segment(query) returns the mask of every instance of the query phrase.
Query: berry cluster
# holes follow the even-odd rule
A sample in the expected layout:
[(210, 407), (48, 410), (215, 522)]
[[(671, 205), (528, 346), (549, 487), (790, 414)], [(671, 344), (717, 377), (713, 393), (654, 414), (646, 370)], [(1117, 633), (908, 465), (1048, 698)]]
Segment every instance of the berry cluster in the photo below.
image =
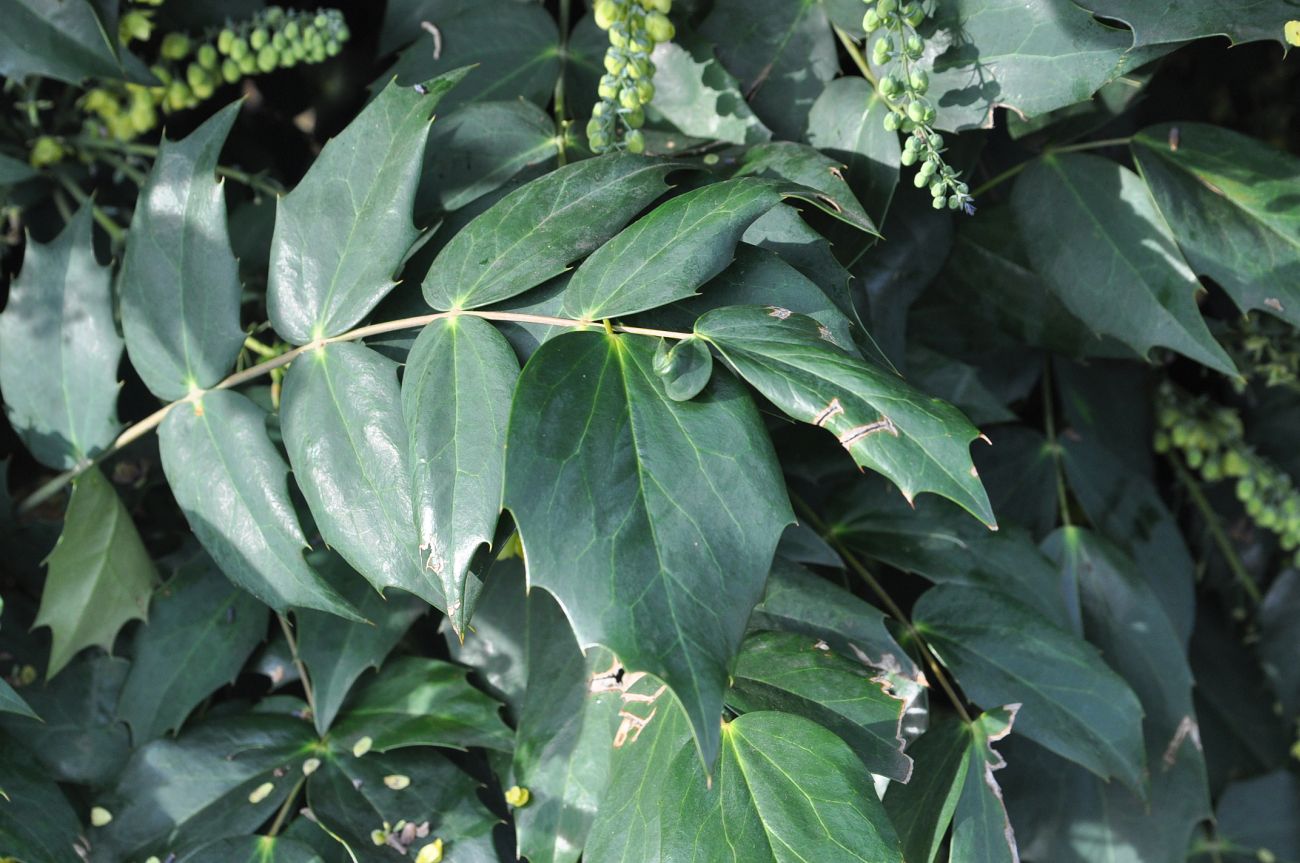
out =
[(1258, 454), (1246, 443), (1241, 418), (1235, 409), (1212, 403), (1204, 397), (1193, 398), (1166, 381), (1157, 390), (1157, 409), (1158, 429), (1153, 440), (1156, 453), (1167, 453), (1177, 449), (1190, 469), (1197, 470), (1205, 481), (1235, 480), (1235, 491), (1247, 514), (1257, 525), (1278, 534), (1283, 551), (1295, 553), (1295, 565), (1300, 564), (1300, 495), (1289, 474)]
[(1241, 317), (1228, 333), (1227, 343), (1238, 368), (1246, 370), (1252, 380), (1262, 383), (1267, 387), (1281, 386), (1300, 391), (1300, 330), (1279, 319), (1266, 315), (1250, 315)]
[[(211, 97), (223, 83), (234, 83), (245, 77), (305, 63), (319, 63), (337, 54), (350, 34), (339, 10), (297, 11), (271, 5), (246, 22), (232, 23), (200, 40), (176, 31), (162, 36), (157, 63), (150, 69), (162, 84), (150, 88), (134, 84), (99, 86), (83, 96), (82, 107), (100, 120), (108, 135), (126, 141), (157, 126), (157, 110), (167, 113), (191, 108)], [(129, 14), (148, 14), (138, 9)]]
[(605, 152), (619, 146), (618, 133), (620, 126), (625, 131), (620, 145), (631, 153), (642, 153), (646, 144), (640, 128), (644, 123), (644, 106), (650, 103), (656, 93), (652, 80), (656, 68), (649, 57), (657, 43), (670, 41), (675, 34), (674, 26), (667, 16), (671, 8), (671, 0), (598, 0), (593, 11), (596, 24), (607, 32), (610, 44), (604, 59), (606, 74), (601, 78), (598, 89), (600, 101), (593, 106), (592, 117), (587, 126), (588, 141), (593, 152)]
[(880, 33), (872, 44), (872, 62), (884, 71), (877, 85), (877, 90), (891, 110), (885, 117), (884, 126), (889, 131), (901, 131), (908, 134), (900, 161), (905, 167), (920, 163), (914, 182), (917, 188), (930, 187), (934, 209), (961, 209), (968, 214), (974, 214), (973, 199), (967, 186), (943, 158), (943, 139), (931, 126), (937, 113), (933, 104), (925, 95), (929, 87), (929, 75), (916, 64), (924, 54), (924, 41), (915, 29), (926, 17), (919, 0), (866, 0), (868, 7), (863, 19), (863, 27), (867, 34)]
[(132, 0), (132, 7), (123, 12), (118, 22), (118, 35), (119, 43), (124, 47), (128, 46), (132, 41), (148, 41), (152, 36), (154, 27), (153, 10), (139, 7), (144, 6), (160, 6), (165, 0)]

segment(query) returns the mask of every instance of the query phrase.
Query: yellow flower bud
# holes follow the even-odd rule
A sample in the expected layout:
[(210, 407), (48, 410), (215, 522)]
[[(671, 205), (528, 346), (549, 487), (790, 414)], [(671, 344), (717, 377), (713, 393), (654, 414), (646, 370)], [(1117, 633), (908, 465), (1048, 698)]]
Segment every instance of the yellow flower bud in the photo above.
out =
[(359, 758), (363, 756), (371, 750), (373, 743), (372, 737), (366, 736), (358, 740), (354, 745), (352, 751), (354, 756)]
[(444, 858), (443, 853), (443, 841), (437, 837), (434, 841), (423, 846), (415, 859), (415, 863), (442, 863)]
[(248, 797), (249, 802), (253, 804), (257, 804), (263, 801), (271, 794), (274, 789), (273, 783), (269, 782), (264, 782), (251, 792)]
[(112, 814), (106, 809), (100, 806), (96, 806), (91, 809), (90, 816), (91, 825), (98, 828), (108, 825), (113, 819)]
[(521, 808), (525, 806), (529, 803), (531, 796), (530, 792), (527, 788), (515, 785), (505, 792), (505, 800), (508, 805), (515, 808)]

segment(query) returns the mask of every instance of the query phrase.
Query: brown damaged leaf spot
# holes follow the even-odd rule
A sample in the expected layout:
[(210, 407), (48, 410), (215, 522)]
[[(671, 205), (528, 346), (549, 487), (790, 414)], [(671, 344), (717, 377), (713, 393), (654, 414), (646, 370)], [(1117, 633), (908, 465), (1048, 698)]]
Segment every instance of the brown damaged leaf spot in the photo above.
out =
[(1162, 757), (1162, 761), (1165, 771), (1172, 768), (1177, 764), (1178, 752), (1185, 740), (1190, 740), (1197, 751), (1202, 751), (1202, 746), (1198, 723), (1190, 716), (1184, 716), (1179, 723)]
[(441, 33), (438, 27), (431, 22), (426, 20), (421, 22), (421, 28), (431, 35), (433, 42), (433, 59), (436, 61), (440, 59), (442, 48), (442, 40)]
[(829, 404), (813, 418), (813, 424), (819, 427), (823, 427), (832, 418), (843, 413), (844, 409), (838, 398), (833, 398)]
[(783, 321), (787, 319), (792, 315), (792, 311), (783, 307), (773, 306), (768, 306), (769, 316), (770, 316)]
[(848, 449), (855, 443), (862, 440), (871, 435), (881, 432), (885, 432), (895, 437), (899, 437), (899, 431), (890, 418), (882, 416), (880, 420), (851, 428), (838, 437), (840, 444)]
[(1283, 305), (1279, 299), (1270, 297), (1264, 300), (1264, 305), (1269, 308), (1280, 313), (1284, 311)]

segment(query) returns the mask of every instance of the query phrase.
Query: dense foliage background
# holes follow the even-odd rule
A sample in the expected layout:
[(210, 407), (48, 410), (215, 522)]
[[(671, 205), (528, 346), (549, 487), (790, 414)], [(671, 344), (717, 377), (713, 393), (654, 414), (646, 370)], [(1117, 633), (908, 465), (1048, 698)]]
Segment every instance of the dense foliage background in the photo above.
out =
[(251, 0), (0, 0), (1, 390), (5, 406), (0, 543), (0, 860), (45, 861), (740, 861), (1300, 861), (1300, 337), (1300, 71), (1285, 50), (1300, 43), (1300, 4), (1006, 0), (616, 0), (407, 0), (282, 9)]

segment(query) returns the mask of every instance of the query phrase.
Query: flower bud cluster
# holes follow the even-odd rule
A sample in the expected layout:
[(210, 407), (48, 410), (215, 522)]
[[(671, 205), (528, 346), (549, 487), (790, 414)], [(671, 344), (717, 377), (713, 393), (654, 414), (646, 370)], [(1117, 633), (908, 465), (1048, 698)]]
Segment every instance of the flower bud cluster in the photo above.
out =
[(656, 69), (650, 57), (656, 44), (671, 41), (675, 34), (674, 26), (667, 15), (671, 8), (671, 0), (597, 0), (593, 12), (596, 24), (607, 31), (610, 45), (604, 59), (606, 73), (599, 82), (598, 93), (600, 100), (593, 106), (592, 117), (587, 126), (588, 141), (593, 152), (605, 152), (620, 146), (618, 132), (623, 129), (621, 147), (633, 153), (643, 153), (645, 144), (641, 128), (645, 121), (644, 108), (656, 95), (652, 80)]
[(1157, 429), (1153, 446), (1158, 453), (1179, 452), (1189, 468), (1196, 471), (1208, 482), (1234, 480), (1236, 495), (1248, 515), (1257, 525), (1278, 535), (1281, 549), (1295, 553), (1295, 565), (1300, 566), (1300, 495), (1288, 473), (1257, 453), (1246, 443), (1241, 418), (1235, 409), (1213, 403), (1204, 398), (1192, 398), (1166, 380), (1157, 391)]
[(161, 5), (165, 0), (132, 0), (131, 5), (123, 11), (118, 21), (118, 41), (124, 48), (134, 41), (148, 41), (152, 36), (154, 28), (153, 10), (139, 7), (156, 7)]
[(931, 127), (937, 115), (936, 108), (926, 94), (930, 85), (928, 73), (918, 65), (924, 53), (924, 41), (915, 29), (926, 17), (919, 0), (866, 0), (868, 8), (863, 19), (863, 27), (869, 38), (877, 34), (871, 44), (872, 62), (883, 70), (876, 89), (890, 109), (883, 122), (887, 131), (902, 131), (908, 135), (900, 161), (905, 166), (920, 165), (913, 181), (917, 188), (929, 187), (934, 209), (960, 209), (971, 215), (974, 211), (973, 200), (968, 187), (943, 158), (943, 138)]
[(166, 113), (188, 109), (211, 97), (222, 84), (234, 83), (249, 75), (261, 74), (303, 63), (318, 63), (338, 54), (350, 34), (341, 12), (335, 9), (289, 10), (272, 5), (245, 22), (231, 23), (201, 39), (176, 31), (162, 36), (157, 63), (150, 69), (161, 83), (156, 86), (104, 84), (89, 91), (82, 100), (82, 107), (98, 119), (109, 136), (127, 141), (157, 126), (159, 111)]
[[(1227, 344), (1238, 368), (1242, 369), (1251, 379), (1268, 387), (1281, 386), (1300, 391), (1300, 330), (1283, 321), (1268, 315), (1248, 315), (1241, 318), (1229, 331)], [(1239, 383), (1239, 389), (1244, 389), (1244, 383)]]

